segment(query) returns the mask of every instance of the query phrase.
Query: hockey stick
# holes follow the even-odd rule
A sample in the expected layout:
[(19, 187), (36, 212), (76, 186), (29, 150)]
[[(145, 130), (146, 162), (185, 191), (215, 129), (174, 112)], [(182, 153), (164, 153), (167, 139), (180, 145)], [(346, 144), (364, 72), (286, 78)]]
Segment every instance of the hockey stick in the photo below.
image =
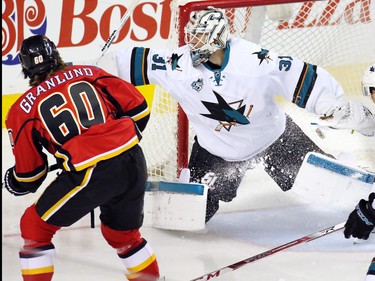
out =
[(57, 164), (54, 164), (48, 167), (48, 172), (50, 172), (58, 169), (59, 168)]
[(233, 271), (247, 264), (261, 259), (276, 253), (303, 243), (306, 243), (334, 232), (339, 230), (343, 228), (346, 222), (341, 223), (327, 228), (295, 240), (279, 246), (251, 257), (211, 272), (191, 280), (189, 281), (195, 281), (210, 280), (214, 278), (218, 277), (228, 272)]
[(107, 40), (105, 44), (101, 50), (102, 52), (101, 57), (103, 57), (109, 48), (112, 43), (117, 37), (120, 31), (124, 25), (126, 21), (129, 17), (133, 10), (140, 0), (133, 0), (131, 4), (127, 10), (122, 18), (121, 17), (120, 23), (117, 29), (113, 30), (112, 34), (110, 36)]

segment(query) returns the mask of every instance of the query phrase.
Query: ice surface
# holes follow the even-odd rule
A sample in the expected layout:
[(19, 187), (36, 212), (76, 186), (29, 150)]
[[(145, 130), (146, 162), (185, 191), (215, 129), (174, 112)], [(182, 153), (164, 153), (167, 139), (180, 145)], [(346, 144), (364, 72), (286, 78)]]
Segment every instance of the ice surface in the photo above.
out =
[[(349, 212), (355, 206), (347, 206), (347, 210), (334, 208), (327, 204), (302, 200), (292, 191), (282, 192), (260, 168), (248, 171), (239, 189), (237, 198), (229, 203), (222, 203), (219, 212), (207, 225), (205, 231), (195, 232), (170, 231), (143, 227), (140, 232), (149, 241), (157, 256), (161, 273), (169, 281), (187, 281), (307, 235), (345, 221)], [(375, 233), (367, 240), (354, 244), (352, 239), (345, 239), (341, 230), (316, 240), (290, 248), (246, 265), (234, 271), (212, 280), (247, 281), (363, 281), (372, 257), (375, 256)], [(64, 228), (55, 235), (54, 242), (57, 252), (55, 263), (54, 281), (80, 281), (84, 280), (97, 281), (107, 281), (124, 280), (122, 265), (116, 254), (101, 236), (98, 218), (94, 229), (90, 228), (90, 220), (88, 216), (69, 228)], [(2, 189), (2, 279), (8, 281), (21, 280), (18, 256), (18, 252), (23, 240), (19, 236), (19, 219), (25, 208), (38, 198), (38, 193), (21, 197), (15, 197)], [(2, 175), (14, 163), (6, 134), (3, 129), (2, 162)], [(49, 178), (55, 176), (50, 172)]]

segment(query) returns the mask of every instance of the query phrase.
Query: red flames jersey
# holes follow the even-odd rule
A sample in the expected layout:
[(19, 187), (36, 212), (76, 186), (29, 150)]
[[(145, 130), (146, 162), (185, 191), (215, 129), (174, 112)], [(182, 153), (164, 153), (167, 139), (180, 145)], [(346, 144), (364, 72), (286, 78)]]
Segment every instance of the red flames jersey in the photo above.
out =
[(144, 129), (149, 117), (150, 111), (144, 98), (141, 94), (133, 85), (94, 66), (76, 65), (55, 73), (40, 84), (31, 88), (20, 97), (12, 106), (7, 115), (6, 125), (11, 142), (15, 159), (14, 177), (21, 183), (32, 183), (45, 177), (48, 165), (46, 151), (54, 155), (57, 161), (64, 166), (65, 171), (78, 171), (86, 168), (102, 160), (108, 159), (120, 154), (138, 143), (141, 137), (140, 131)]

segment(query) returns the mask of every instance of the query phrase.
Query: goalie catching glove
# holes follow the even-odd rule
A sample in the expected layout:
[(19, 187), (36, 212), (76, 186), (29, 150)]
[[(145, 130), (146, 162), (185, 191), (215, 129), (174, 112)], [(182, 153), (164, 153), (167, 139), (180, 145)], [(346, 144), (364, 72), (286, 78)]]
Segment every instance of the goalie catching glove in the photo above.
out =
[(329, 126), (334, 128), (341, 129), (353, 129), (366, 136), (374, 136), (375, 132), (375, 118), (371, 111), (361, 103), (351, 101), (347, 103), (334, 110), (331, 121), (329, 119)]
[(26, 189), (19, 184), (14, 177), (13, 172), (13, 168), (11, 168), (7, 170), (4, 176), (4, 178), (3, 187), (4, 187), (12, 194), (16, 196), (23, 196), (33, 191)]
[(371, 232), (375, 226), (375, 211), (374, 206), (375, 194), (373, 191), (369, 196), (369, 200), (367, 201), (363, 199), (361, 200), (349, 216), (347, 221), (345, 225), (344, 234), (347, 239), (351, 237), (367, 240)]

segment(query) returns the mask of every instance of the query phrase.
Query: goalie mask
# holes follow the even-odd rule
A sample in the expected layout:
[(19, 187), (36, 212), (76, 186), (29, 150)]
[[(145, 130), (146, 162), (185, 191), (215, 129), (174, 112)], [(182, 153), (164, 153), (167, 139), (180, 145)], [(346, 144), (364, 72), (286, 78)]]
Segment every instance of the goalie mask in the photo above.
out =
[(34, 35), (22, 41), (19, 57), (24, 74), (30, 78), (32, 78), (36, 75), (39, 75), (47, 72), (53, 69), (57, 69), (59, 54), (54, 43), (45, 36), (41, 35)]
[(375, 64), (373, 64), (367, 68), (365, 72), (362, 81), (362, 94), (365, 96), (373, 96), (372, 98), (374, 101), (375, 103)]
[(211, 9), (191, 13), (189, 22), (185, 27), (185, 43), (190, 47), (190, 54), (193, 62), (193, 66), (197, 66), (201, 63), (207, 61), (211, 54), (215, 52), (216, 50), (225, 48), (229, 35), (229, 23), (224, 11), (220, 9)]

